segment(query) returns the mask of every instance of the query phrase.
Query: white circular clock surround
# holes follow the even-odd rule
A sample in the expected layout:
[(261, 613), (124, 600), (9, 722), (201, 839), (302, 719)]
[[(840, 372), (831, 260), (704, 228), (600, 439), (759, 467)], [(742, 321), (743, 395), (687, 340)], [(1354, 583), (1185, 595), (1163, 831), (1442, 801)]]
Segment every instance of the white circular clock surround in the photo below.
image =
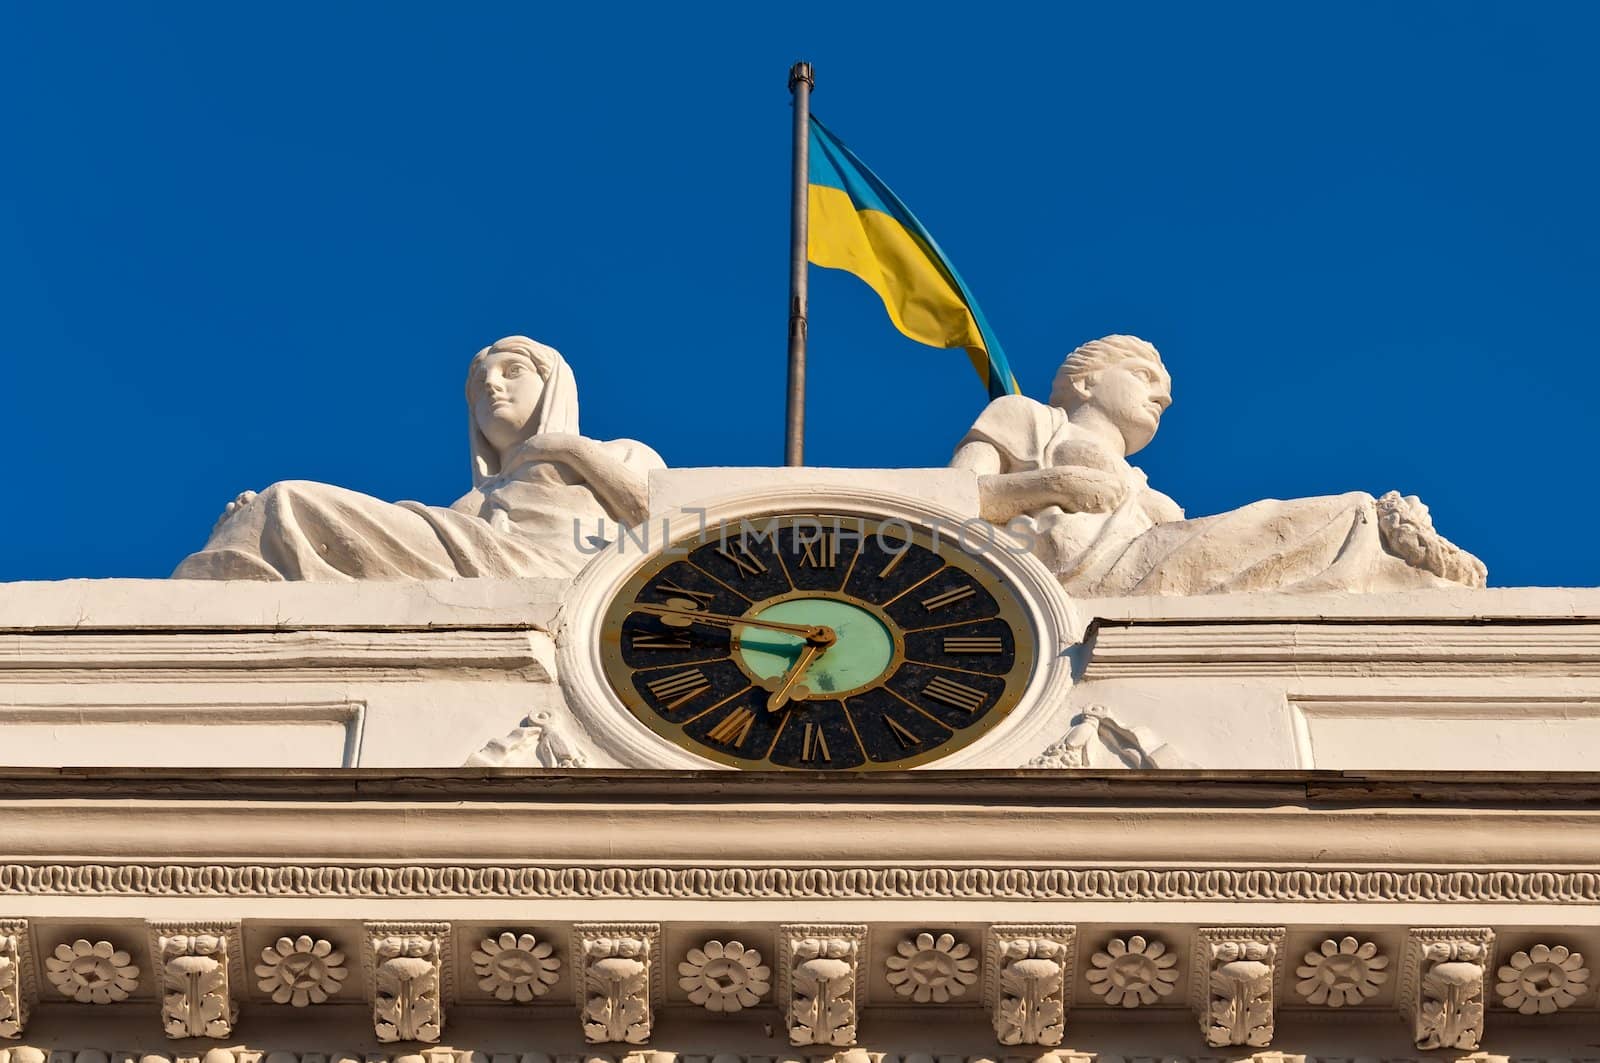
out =
[[(554, 623), (558, 675), (565, 699), (592, 742), (620, 764), (632, 767), (697, 770), (731, 768), (686, 750), (657, 734), (633, 715), (605, 678), (600, 635), (608, 605), (630, 577), (669, 544), (725, 522), (777, 514), (841, 514), (880, 520), (899, 520), (955, 540), (967, 516), (914, 497), (834, 486), (801, 490), (755, 491), (719, 500), (700, 511), (668, 515), (670, 532), (662, 535), (662, 514), (651, 518), (647, 548), (636, 534), (610, 546), (585, 567), (576, 580)], [(1015, 708), (987, 734), (943, 757), (915, 768), (1017, 767), (1063, 734), (1070, 715), (1064, 702), (1072, 684), (1071, 665), (1065, 654), (1074, 630), (1069, 600), (1049, 571), (1029, 553), (1007, 548), (970, 529), (963, 542), (980, 547), (980, 559), (1014, 590), (1034, 633), (1035, 667)]]

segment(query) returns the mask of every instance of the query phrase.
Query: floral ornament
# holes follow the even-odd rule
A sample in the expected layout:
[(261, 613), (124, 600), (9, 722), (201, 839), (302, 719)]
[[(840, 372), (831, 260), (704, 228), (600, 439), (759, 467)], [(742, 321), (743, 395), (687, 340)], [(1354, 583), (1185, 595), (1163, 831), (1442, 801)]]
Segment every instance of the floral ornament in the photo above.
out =
[(1295, 969), (1300, 980), (1296, 985), (1297, 992), (1311, 1004), (1324, 1004), (1332, 1008), (1356, 1004), (1377, 995), (1380, 985), (1387, 981), (1389, 958), (1378, 954), (1377, 946), (1371, 942), (1360, 943), (1355, 937), (1347, 936), (1339, 940), (1325, 939), (1317, 951), (1306, 952), (1302, 965)]
[(53, 955), (45, 959), (46, 977), (62, 994), (82, 1003), (101, 1004), (124, 1000), (138, 985), (139, 969), (131, 964), (129, 953), (117, 949), (108, 941), (91, 942), (79, 938), (70, 945), (64, 943), (56, 947)]
[(700, 948), (690, 948), (684, 962), (679, 963), (680, 986), (688, 992), (689, 1000), (713, 1012), (734, 1012), (756, 1005), (770, 990), (770, 968), (762, 964), (759, 952), (736, 941), (722, 942), (708, 939)]
[(1584, 967), (1582, 954), (1571, 951), (1563, 946), (1548, 947), (1540, 943), (1525, 951), (1518, 951), (1511, 958), (1508, 965), (1501, 966), (1497, 973), (1496, 991), (1507, 1007), (1516, 1009), (1521, 1014), (1548, 1014), (1567, 1007), (1587, 991), (1590, 971)]
[(915, 1002), (943, 1002), (962, 995), (977, 979), (978, 959), (970, 957), (971, 947), (964, 943), (958, 943), (952, 934), (942, 932), (936, 940), (932, 934), (924, 932), (917, 935), (915, 939), (904, 939), (897, 944), (897, 954), (887, 958), (887, 979), (898, 995), (912, 998)]
[(1106, 1003), (1131, 1008), (1156, 1003), (1159, 997), (1170, 995), (1179, 976), (1176, 966), (1177, 956), (1169, 952), (1162, 942), (1139, 935), (1134, 935), (1126, 940), (1113, 937), (1102, 950), (1091, 955), (1091, 968), (1086, 975), (1092, 991), (1105, 998)]
[(501, 1001), (514, 1000), (525, 1003), (543, 995), (557, 980), (561, 963), (554, 955), (554, 948), (550, 943), (537, 941), (533, 935), (504, 932), (496, 938), (483, 938), (471, 955), (474, 971), (479, 977), (479, 987)]
[(260, 963), (255, 966), (259, 990), (270, 995), (275, 1003), (288, 1003), (297, 1008), (323, 1002), (336, 993), (349, 974), (343, 953), (334, 949), (329, 941), (301, 935), (296, 938), (280, 937), (274, 945), (263, 948)]
[(18, 1011), (17, 974), (16, 965), (10, 957), (0, 955), (0, 1036), (8, 1039), (18, 1037), (22, 1031), (22, 1018)]

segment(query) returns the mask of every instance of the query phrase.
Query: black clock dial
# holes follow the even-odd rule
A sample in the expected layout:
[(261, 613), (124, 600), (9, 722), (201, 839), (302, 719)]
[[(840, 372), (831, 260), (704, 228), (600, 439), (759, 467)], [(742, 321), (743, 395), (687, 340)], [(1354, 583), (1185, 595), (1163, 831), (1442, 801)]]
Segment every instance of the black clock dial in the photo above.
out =
[(1017, 705), (1035, 662), (1033, 629), (1017, 595), (982, 555), (966, 551), (957, 539), (898, 521), (845, 514), (774, 514), (713, 527), (649, 560), (627, 581), (608, 608), (602, 636), (606, 677), (626, 706), (652, 729), (702, 756), (739, 767), (844, 770), (907, 767), (947, 755), (988, 731)]

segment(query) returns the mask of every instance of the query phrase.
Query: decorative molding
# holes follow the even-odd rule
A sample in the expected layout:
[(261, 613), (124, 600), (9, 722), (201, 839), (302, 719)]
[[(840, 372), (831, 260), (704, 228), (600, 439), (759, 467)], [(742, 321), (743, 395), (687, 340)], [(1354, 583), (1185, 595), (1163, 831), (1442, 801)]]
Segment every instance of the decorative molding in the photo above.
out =
[(1103, 704), (1090, 704), (1076, 717), (1070, 731), (1022, 765), (1030, 770), (1091, 767), (1091, 749), (1098, 743), (1110, 758), (1129, 768), (1183, 769), (1195, 767), (1149, 728), (1128, 726), (1118, 721)]
[(574, 740), (564, 725), (553, 720), (551, 712), (539, 711), (524, 718), (518, 727), (505, 736), (494, 738), (467, 759), (466, 766), (513, 766), (561, 769), (589, 767), (589, 756)]
[(866, 998), (860, 967), (866, 948), (867, 926), (858, 924), (786, 924), (779, 927), (778, 948), (779, 1007), (785, 1019), (791, 1044), (847, 1047), (855, 1043), (858, 1011)]
[(697, 1004), (712, 1012), (734, 1012), (757, 1005), (770, 991), (771, 969), (762, 963), (760, 952), (737, 941), (723, 942), (713, 939), (687, 951), (685, 960), (678, 965), (680, 987), (685, 990), (691, 1003)]
[(501, 1001), (527, 1003), (545, 994), (558, 979), (561, 962), (554, 954), (554, 946), (548, 942), (540, 942), (531, 933), (516, 934), (507, 930), (496, 937), (482, 938), (470, 957), (474, 972), (479, 977), (478, 987)]
[(259, 990), (269, 995), (274, 1003), (287, 1003), (297, 1008), (320, 1003), (335, 995), (349, 974), (344, 953), (335, 949), (329, 941), (302, 934), (295, 938), (281, 937), (272, 945), (263, 948), (260, 962), (254, 968)]
[(1238, 1046), (1267, 1047), (1275, 1032), (1275, 990), (1280, 971), (1279, 956), (1286, 931), (1284, 927), (1208, 927), (1197, 930), (1192, 948), (1190, 999), (1207, 1042), (1212, 1047)]
[[(9, 1046), (13, 1063), (257, 1063), (270, 1059), (277, 1063), (455, 1063), (468, 1059), (493, 1060), (495, 1056), (509, 1063), (725, 1063), (969, 1063), (1223, 1063), (1218, 1055), (1182, 1056), (1166, 1054), (1124, 1056), (1065, 1050), (998, 1057), (992, 1055), (929, 1054), (925, 1046), (909, 1045), (902, 1052), (894, 1041), (876, 1050), (849, 1049), (809, 1056), (763, 1054), (684, 1052), (668, 1049), (629, 1050), (614, 1055), (587, 1051), (582, 1054), (522, 1051), (504, 1041), (478, 1045), (469, 1043), (432, 1047), (424, 1051), (373, 1052), (370, 1045), (318, 1051), (253, 1042), (209, 1047), (203, 1052), (171, 1053), (130, 1051), (122, 1047), (69, 1046), (53, 1041), (42, 1047), (26, 1044)], [(1417, 1056), (1321, 1056), (1265, 1051), (1239, 1057), (1237, 1063), (1357, 1063), (1418, 1063)], [(1480, 1053), (1438, 1057), (1439, 1063), (1509, 1063), (1511, 1056)], [(1517, 1063), (1573, 1063), (1567, 1056), (1516, 1056)]]
[(239, 1013), (235, 995), (243, 984), (238, 922), (206, 922), (174, 923), (154, 922), (147, 924), (152, 962), (161, 996), (161, 1015), (164, 1033), (170, 1040), (196, 1037), (229, 1038)]
[(603, 866), (477, 864), (418, 865), (31, 863), (0, 863), (0, 896), (403, 898), (698, 899), (860, 899), (1102, 901), (1255, 901), (1600, 904), (1600, 871), (1488, 869), (1238, 868), (965, 867)]
[(118, 949), (109, 941), (92, 942), (80, 938), (71, 943), (60, 943), (45, 960), (45, 977), (61, 994), (79, 1003), (104, 1004), (125, 1000), (138, 986), (140, 971), (132, 962), (130, 953)]
[(379, 1042), (415, 1041), (427, 1043), (438, 1043), (445, 1023), (444, 1004), (447, 974), (453, 965), (442, 962), (450, 939), (450, 924), (434, 922), (370, 922), (365, 924), (364, 969), (372, 998), (375, 1035)]
[(1105, 998), (1107, 1004), (1130, 1009), (1157, 1003), (1159, 999), (1173, 993), (1180, 973), (1177, 967), (1178, 956), (1161, 941), (1152, 936), (1135, 934), (1126, 939), (1111, 938), (1103, 949), (1092, 954), (1086, 976), (1092, 992)]
[(1579, 623), (1483, 622), (1452, 616), (1444, 623), (1371, 621), (1359, 624), (1338, 621), (1270, 622), (1231, 620), (1145, 622), (1099, 620), (1093, 627), (1093, 650), (1080, 681), (1132, 678), (1180, 677), (1189, 679), (1228, 676), (1348, 677), (1355, 665), (1363, 676), (1376, 677), (1515, 674), (1520, 678), (1544, 675), (1570, 678), (1600, 676), (1600, 625), (1591, 620)]
[(1064, 924), (994, 924), (988, 930), (985, 942), (985, 1002), (991, 1009), (991, 1017), (997, 1040), (1004, 1045), (1060, 1045), (1064, 1037), (1069, 985), (1075, 968), (1076, 926)]
[(577, 923), (572, 926), (572, 954), (575, 968), (574, 991), (579, 1005), (585, 1039), (590, 1044), (619, 1043), (643, 1044), (652, 1032), (654, 1011), (663, 996), (660, 923)]
[(1388, 980), (1390, 958), (1380, 954), (1374, 942), (1360, 942), (1356, 937), (1346, 936), (1336, 941), (1331, 938), (1325, 939), (1316, 950), (1305, 953), (1302, 964), (1296, 968), (1296, 992), (1308, 1002), (1335, 1008), (1358, 1004), (1377, 995), (1382, 984)]
[(898, 996), (907, 997), (919, 1003), (931, 1001), (941, 1003), (965, 994), (969, 986), (978, 981), (979, 960), (971, 956), (972, 946), (958, 941), (952, 933), (941, 933), (936, 937), (931, 933), (923, 932), (896, 943), (896, 954), (886, 958), (887, 980)]
[(1399, 985), (1399, 1008), (1412, 1027), (1414, 1040), (1419, 1049), (1451, 1048), (1476, 1051), (1483, 1036), (1488, 974), (1492, 960), (1494, 933), (1490, 928), (1414, 928), (1408, 932)]
[(31, 954), (30, 935), (27, 921), (20, 919), (0, 920), (0, 1038), (15, 1039), (22, 1035), (37, 999), (36, 977)]
[(533, 682), (553, 682), (545, 633), (534, 630), (499, 630), (487, 628), (425, 631), (283, 630), (260, 632), (227, 632), (39, 633), (7, 637), (0, 667), (9, 682), (32, 680), (59, 682), (62, 672), (138, 670), (143, 678), (165, 677), (166, 672), (193, 681), (196, 671), (217, 675), (270, 668), (274, 677), (368, 675), (375, 670), (481, 669), (523, 673)]
[(1553, 1013), (1566, 1008), (1589, 991), (1590, 970), (1584, 966), (1583, 955), (1559, 944), (1554, 947), (1538, 944), (1525, 951), (1518, 951), (1498, 970), (1495, 990), (1505, 1006), (1525, 1015)]

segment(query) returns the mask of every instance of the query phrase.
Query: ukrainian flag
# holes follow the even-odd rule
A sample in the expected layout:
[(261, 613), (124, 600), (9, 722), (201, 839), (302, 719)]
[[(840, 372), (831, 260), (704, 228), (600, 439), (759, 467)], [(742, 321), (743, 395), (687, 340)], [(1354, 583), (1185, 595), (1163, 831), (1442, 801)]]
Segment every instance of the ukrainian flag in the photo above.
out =
[(909, 338), (937, 348), (964, 348), (992, 398), (1020, 392), (1005, 355), (971, 293), (931, 235), (894, 193), (823, 125), (812, 116), (809, 135), (808, 260), (816, 265), (848, 271), (866, 282), (881, 297), (895, 326)]

